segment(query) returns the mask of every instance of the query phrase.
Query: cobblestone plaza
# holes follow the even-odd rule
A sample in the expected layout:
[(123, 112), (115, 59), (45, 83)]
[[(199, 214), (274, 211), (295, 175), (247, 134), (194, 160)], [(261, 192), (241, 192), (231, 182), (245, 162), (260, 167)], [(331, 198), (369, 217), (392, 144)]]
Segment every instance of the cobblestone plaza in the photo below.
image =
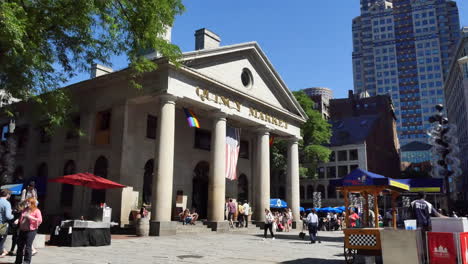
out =
[[(80, 248), (60, 247), (48, 247), (41, 249), (37, 255), (32, 258), (34, 264), (50, 264), (101, 264), (156, 263), (160, 264), (171, 263), (273, 263), (298, 264), (304, 263), (327, 264), (343, 263), (343, 237), (341, 231), (333, 232), (319, 232), (322, 244), (312, 244), (307, 240), (299, 240), (297, 231), (286, 233), (276, 233), (277, 237), (274, 241), (270, 238), (264, 241), (262, 237), (263, 233), (259, 230), (253, 234), (185, 234), (174, 236), (141, 238), (133, 237), (118, 237), (121, 239), (113, 239), (111, 246), (101, 247), (84, 247)], [(13, 257), (4, 257), (0, 263), (13, 263)]]

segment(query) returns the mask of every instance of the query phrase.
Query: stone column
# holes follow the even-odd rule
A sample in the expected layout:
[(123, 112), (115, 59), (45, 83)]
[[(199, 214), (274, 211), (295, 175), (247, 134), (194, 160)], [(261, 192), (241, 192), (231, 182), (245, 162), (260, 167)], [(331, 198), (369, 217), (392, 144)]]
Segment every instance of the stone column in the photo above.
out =
[(175, 103), (176, 97), (169, 95), (162, 95), (160, 98), (157, 132), (157, 146), (155, 151), (155, 155), (158, 169), (153, 178), (153, 188), (150, 229), (150, 235), (154, 236), (169, 235), (175, 235), (176, 231), (176, 222), (171, 222), (173, 183), (174, 153), (175, 127)]
[[(299, 189), (300, 185), (299, 174), (299, 159), (298, 142), (298, 138), (292, 138), (288, 143), (288, 150), (287, 173), (287, 184), (288, 182), (287, 191), (287, 199), (289, 208), (291, 208), (293, 216), (293, 228), (296, 228), (296, 223), (300, 223), (300, 193)], [(300, 224), (297, 226), (301, 226)]]
[(257, 144), (256, 148), (257, 166), (257, 176), (256, 193), (257, 197), (255, 205), (254, 212), (255, 220), (260, 222), (264, 222), (264, 209), (270, 207), (270, 157), (269, 134), (269, 130), (266, 128), (261, 128), (257, 130)]
[(222, 112), (218, 111), (214, 115), (211, 139), (211, 163), (208, 188), (208, 225), (213, 231), (222, 232), (227, 232), (229, 228), (228, 222), (224, 221), (224, 214), (225, 194), (226, 186), (225, 182), (226, 152), (226, 114)]

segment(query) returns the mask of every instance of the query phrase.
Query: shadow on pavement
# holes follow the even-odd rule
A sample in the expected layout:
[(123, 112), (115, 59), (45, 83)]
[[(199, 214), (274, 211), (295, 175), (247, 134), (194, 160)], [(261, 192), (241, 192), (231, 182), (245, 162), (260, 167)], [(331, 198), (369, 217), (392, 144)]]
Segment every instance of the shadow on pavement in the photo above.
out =
[[(283, 239), (290, 240), (295, 240), (302, 241), (297, 234), (276, 233), (275, 233), (275, 238), (283, 240)], [(342, 242), (344, 241), (343, 237), (323, 237), (319, 235), (318, 238), (319, 241), (324, 242)], [(310, 241), (308, 236), (307, 234), (305, 238), (303, 241)], [(254, 236), (262, 238), (263, 236), (264, 235), (258, 234), (254, 235)], [(270, 236), (268, 233), (268, 238), (270, 238)]]
[(289, 260), (291, 261), (279, 262), (282, 264), (311, 264), (309, 263), (318, 264), (342, 264), (343, 262), (343, 260), (330, 260), (326, 259), (308, 258), (301, 258), (303, 259)]

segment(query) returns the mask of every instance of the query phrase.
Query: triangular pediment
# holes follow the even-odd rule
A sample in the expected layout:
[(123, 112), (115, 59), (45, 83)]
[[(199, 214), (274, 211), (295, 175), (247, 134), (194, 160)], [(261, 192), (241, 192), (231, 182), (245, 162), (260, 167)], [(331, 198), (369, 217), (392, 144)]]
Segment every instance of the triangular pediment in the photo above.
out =
[[(186, 53), (184, 54), (183, 59), (184, 66), (220, 83), (265, 103), (293, 114), (305, 120), (307, 118), (304, 112), (292, 94), (256, 43), (247, 43), (231, 46), (227, 46), (209, 50), (204, 50)], [(245, 77), (249, 74), (249, 78)]]

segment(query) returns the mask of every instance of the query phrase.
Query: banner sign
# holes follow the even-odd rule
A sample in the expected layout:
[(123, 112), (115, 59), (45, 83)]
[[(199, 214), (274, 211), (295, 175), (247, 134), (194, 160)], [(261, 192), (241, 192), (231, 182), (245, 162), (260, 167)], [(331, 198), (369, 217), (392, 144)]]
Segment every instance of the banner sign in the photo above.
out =
[(428, 248), (429, 258), (431, 264), (440, 264), (457, 263), (457, 251), (455, 245), (453, 233), (437, 232), (427, 232)]
[(465, 233), (460, 233), (460, 251), (462, 260), (462, 264), (468, 264), (468, 232), (463, 232)]

